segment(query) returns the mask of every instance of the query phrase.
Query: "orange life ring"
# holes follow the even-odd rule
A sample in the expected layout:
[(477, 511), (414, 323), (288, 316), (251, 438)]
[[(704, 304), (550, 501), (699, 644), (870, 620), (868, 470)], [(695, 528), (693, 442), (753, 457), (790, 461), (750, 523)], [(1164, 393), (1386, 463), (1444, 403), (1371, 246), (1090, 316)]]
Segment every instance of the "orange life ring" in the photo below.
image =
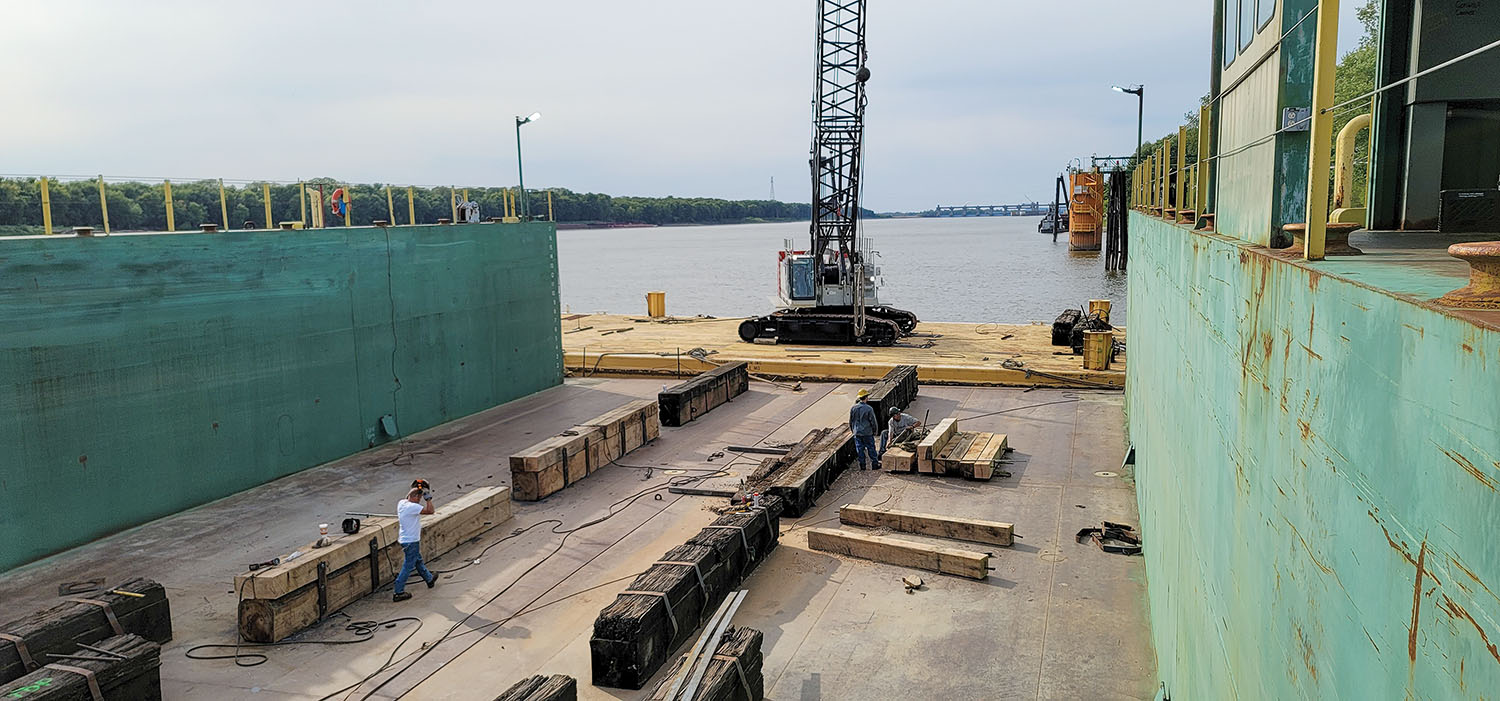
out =
[(345, 214), (347, 205), (344, 201), (344, 190), (341, 188), (336, 188), (330, 196), (330, 211), (336, 215), (341, 215)]

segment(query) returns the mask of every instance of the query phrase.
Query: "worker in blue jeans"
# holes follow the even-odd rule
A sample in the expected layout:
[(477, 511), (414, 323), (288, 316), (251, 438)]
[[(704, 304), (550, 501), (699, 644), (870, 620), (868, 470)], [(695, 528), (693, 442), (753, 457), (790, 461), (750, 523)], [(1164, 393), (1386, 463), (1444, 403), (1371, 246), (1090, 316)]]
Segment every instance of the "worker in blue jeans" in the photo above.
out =
[(429, 589), (435, 586), (436, 578), (425, 566), (420, 552), (421, 516), (435, 513), (431, 493), (419, 487), (413, 487), (408, 493), (406, 498), (400, 501), (397, 506), (397, 513), (399, 526), (398, 541), (403, 550), (404, 556), (402, 567), (394, 582), (394, 601), (399, 602), (412, 598), (412, 594), (405, 592), (405, 584), (410, 575), (414, 571), (421, 576)]
[[(878, 419), (874, 410), (867, 402), (869, 391), (862, 388), (858, 393), (857, 403), (850, 410), (850, 427), (853, 434), (856, 453), (860, 469), (878, 469), (880, 457), (875, 444), (875, 436), (879, 432)], [(871, 467), (866, 467), (867, 461)]]

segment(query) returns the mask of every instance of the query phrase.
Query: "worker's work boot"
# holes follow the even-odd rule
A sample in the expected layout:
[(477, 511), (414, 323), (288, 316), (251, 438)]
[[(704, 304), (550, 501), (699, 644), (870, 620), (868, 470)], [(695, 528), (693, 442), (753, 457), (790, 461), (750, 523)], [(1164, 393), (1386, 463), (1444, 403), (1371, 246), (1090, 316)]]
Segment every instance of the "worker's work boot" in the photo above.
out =
[(426, 586), (430, 589), (434, 587), (438, 578), (434, 575), (431, 579), (426, 581)]
[(401, 592), (393, 595), (393, 602), (400, 602), (408, 600), (412, 598), (412, 594), (408, 592)]

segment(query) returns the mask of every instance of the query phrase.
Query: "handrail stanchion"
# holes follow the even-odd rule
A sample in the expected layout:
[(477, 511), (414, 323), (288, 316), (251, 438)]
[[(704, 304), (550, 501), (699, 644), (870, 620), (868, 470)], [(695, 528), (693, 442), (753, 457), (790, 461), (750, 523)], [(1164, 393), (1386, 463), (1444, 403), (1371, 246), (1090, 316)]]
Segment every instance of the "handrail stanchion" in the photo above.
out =
[(170, 179), (165, 179), (163, 185), (164, 209), (166, 218), (167, 232), (175, 232), (175, 206), (172, 193), (172, 189)]
[(40, 191), (42, 208), (44, 231), (46, 235), (53, 235), (50, 198), (48, 184), (48, 179), (45, 175), (40, 178)]
[(100, 198), (101, 211), (103, 220), (103, 228), (106, 235), (110, 233), (110, 229), (107, 202), (107, 197), (104, 177), (101, 173), (98, 177), (98, 186)]

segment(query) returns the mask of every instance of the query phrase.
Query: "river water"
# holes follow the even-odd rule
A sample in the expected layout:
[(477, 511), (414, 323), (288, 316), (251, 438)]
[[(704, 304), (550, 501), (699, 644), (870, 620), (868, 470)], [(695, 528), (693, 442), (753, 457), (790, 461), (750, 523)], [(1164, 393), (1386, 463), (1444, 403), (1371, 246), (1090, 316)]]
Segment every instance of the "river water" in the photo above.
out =
[[(880, 291), (881, 303), (913, 311), (921, 320), (940, 321), (1019, 323), (1052, 320), (1064, 308), (1076, 307), (1093, 298), (1112, 299), (1112, 320), (1125, 321), (1126, 274), (1105, 272), (1101, 253), (1069, 252), (1065, 233), (1057, 239), (1036, 232), (1039, 217), (868, 219), (863, 229), (878, 251), (885, 284)], [(790, 238), (798, 249), (808, 247), (808, 223), (807, 222), (601, 230), (564, 230), (558, 232), (561, 302), (572, 312), (644, 313), (646, 291), (665, 290), (670, 315), (746, 316), (771, 312), (776, 306), (776, 254)]]

